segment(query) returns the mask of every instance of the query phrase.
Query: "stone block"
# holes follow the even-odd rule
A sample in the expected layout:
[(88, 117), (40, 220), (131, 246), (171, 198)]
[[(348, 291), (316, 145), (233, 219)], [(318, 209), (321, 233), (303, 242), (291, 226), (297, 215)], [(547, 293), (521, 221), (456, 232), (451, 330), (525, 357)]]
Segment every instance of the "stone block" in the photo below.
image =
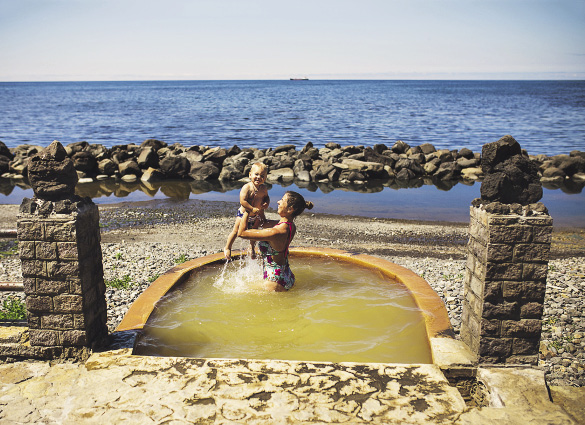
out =
[(478, 297), (483, 298), (484, 294), (484, 281), (474, 275), (472, 275), (470, 280), (466, 286), (468, 286), (471, 291), (472, 292)]
[(487, 252), (486, 261), (493, 262), (512, 262), (514, 257), (514, 249), (513, 245), (509, 244), (494, 244), (490, 243), (487, 248)]
[(56, 244), (57, 250), (57, 254), (59, 259), (68, 260), (78, 260), (78, 254), (77, 243), (73, 242), (57, 242)]
[(538, 243), (550, 244), (552, 241), (552, 226), (541, 226), (533, 228), (533, 242)]
[(35, 276), (43, 277), (46, 275), (45, 268), (45, 262), (38, 260), (22, 260), (21, 263), (21, 269), (23, 277), (37, 277)]
[(76, 277), (69, 277), (67, 280), (69, 284), (69, 293), (71, 294), (82, 295), (83, 293), (82, 285), (82, 281), (80, 278)]
[(530, 242), (532, 239), (532, 226), (514, 225), (512, 226), (498, 225), (496, 226), (490, 226), (489, 230), (489, 243), (513, 243)]
[(488, 319), (497, 319), (501, 320), (510, 319), (515, 319), (519, 313), (518, 302), (507, 302), (505, 301), (500, 303), (496, 304), (485, 302), (483, 308), (483, 318)]
[(62, 345), (67, 346), (82, 346), (88, 344), (86, 332), (81, 330), (69, 330), (67, 331), (63, 331), (61, 335), (62, 341)]
[(525, 304), (521, 306), (520, 317), (524, 319), (532, 318), (537, 319), (541, 319), (543, 311), (543, 304), (535, 302), (531, 302)]
[(544, 303), (545, 296), (546, 290), (546, 281), (525, 281), (524, 284), (523, 296), (526, 301), (532, 301), (540, 303)]
[(61, 294), (57, 295), (53, 298), (54, 310), (55, 312), (68, 313), (83, 313), (83, 297), (80, 295)]
[(522, 264), (516, 263), (498, 263), (488, 262), (486, 265), (486, 280), (521, 280), (522, 276), (523, 269)]
[(31, 311), (27, 311), (27, 321), (29, 328), (34, 329), (40, 329), (41, 327), (41, 315)]
[(481, 296), (479, 296), (472, 291), (466, 286), (464, 290), (463, 296), (467, 306), (474, 315), (480, 317), (482, 313), (482, 308), (483, 304)]
[(522, 267), (522, 280), (535, 281), (546, 281), (548, 270), (548, 263), (524, 263)]
[(520, 281), (503, 281), (503, 289), (502, 293), (504, 298), (508, 300), (512, 299), (515, 300), (519, 300), (523, 297), (524, 289), (524, 283)]
[(18, 243), (19, 253), (19, 257), (22, 259), (30, 260), (35, 259), (35, 245), (34, 241), (22, 241)]
[(512, 351), (513, 339), (511, 338), (493, 338), (485, 337), (481, 339), (479, 354), (482, 357), (494, 357), (501, 358), (506, 357), (510, 355)]
[(34, 346), (56, 346), (60, 344), (59, 332), (54, 330), (49, 330), (29, 329), (30, 344)]
[(57, 255), (56, 244), (49, 242), (35, 241), (36, 258), (40, 260), (57, 260)]
[(501, 335), (504, 337), (515, 337), (536, 339), (540, 339), (541, 325), (541, 321), (537, 319), (522, 319), (520, 320), (503, 320), (501, 323)]
[(520, 262), (534, 262), (547, 261), (549, 257), (550, 249), (550, 244), (538, 244), (532, 243), (530, 244), (518, 244), (514, 246), (514, 260)]
[(39, 278), (37, 281), (37, 294), (48, 294), (53, 295), (68, 292), (69, 288), (69, 283), (66, 281), (43, 279)]
[(501, 321), (496, 319), (494, 320), (481, 319), (481, 330), (480, 334), (483, 338), (483, 336), (499, 337), (501, 333)]
[(490, 302), (495, 303), (503, 301), (502, 294), (502, 282), (496, 281), (487, 281), (484, 285), (484, 300)]
[(26, 277), (24, 278), (23, 279), (23, 285), (25, 294), (30, 294), (37, 293), (37, 295), (45, 295), (37, 292), (37, 284), (36, 286), (37, 279), (32, 277)]
[(523, 222), (531, 226), (548, 227), (552, 227), (553, 223), (553, 218), (549, 215), (543, 215), (541, 216), (530, 216), (524, 217), (522, 218)]
[(488, 214), (488, 222), (489, 226), (509, 226), (518, 224), (520, 220), (520, 216), (516, 215), (502, 215)]
[(41, 325), (42, 329), (63, 330), (68, 330), (73, 329), (74, 323), (72, 314), (50, 314), (41, 316)]
[(20, 219), (22, 220), (17, 220), (17, 237), (19, 241), (35, 241), (44, 239), (44, 229), (42, 224), (38, 221), (30, 221)]
[(47, 276), (54, 279), (67, 279), (70, 277), (78, 277), (79, 273), (79, 263), (76, 261), (61, 261), (57, 262), (47, 262)]
[(513, 364), (532, 365), (536, 365), (538, 362), (538, 354), (534, 354), (532, 355), (512, 355), (509, 357), (505, 359), (505, 363), (508, 364)]
[(74, 220), (69, 220), (67, 221), (56, 221), (48, 223), (45, 228), (46, 236), (46, 241), (63, 242), (75, 242), (77, 233), (76, 224)]
[(26, 298), (26, 304), (27, 310), (34, 312), (53, 312), (53, 302), (52, 297), (46, 296), (28, 295)]
[(511, 354), (516, 355), (529, 355), (538, 354), (539, 346), (539, 338), (534, 339), (518, 338), (514, 338), (512, 348)]
[(86, 322), (85, 317), (83, 313), (79, 314), (73, 314), (73, 317), (74, 329), (85, 329), (86, 327)]

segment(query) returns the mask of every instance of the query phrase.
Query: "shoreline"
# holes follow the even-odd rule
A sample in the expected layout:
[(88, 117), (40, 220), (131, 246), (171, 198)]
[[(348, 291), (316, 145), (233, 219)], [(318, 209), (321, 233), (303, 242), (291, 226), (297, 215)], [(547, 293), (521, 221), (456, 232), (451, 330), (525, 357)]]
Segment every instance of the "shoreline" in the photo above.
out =
[[(98, 205), (102, 230), (101, 239), (105, 281), (126, 279), (134, 285), (128, 289), (107, 288), (108, 326), (113, 331), (131, 304), (157, 275), (161, 275), (173, 267), (181, 257), (190, 259), (222, 251), (228, 233), (233, 225), (233, 213), (238, 204), (234, 202), (193, 200), (178, 205), (161, 200), (132, 203)], [(410, 269), (424, 278), (444, 301), (452, 324), (457, 334), (461, 323), (463, 282), (468, 228), (468, 223), (434, 222), (370, 218), (305, 212), (296, 219), (298, 230), (292, 246), (319, 246), (337, 248), (378, 256)], [(582, 307), (585, 301), (585, 229), (554, 229), (543, 321), (540, 367), (544, 368), (549, 385), (585, 386), (585, 313)], [(20, 262), (17, 255), (0, 257), (0, 281), (17, 281), (20, 271)], [(0, 228), (15, 227), (19, 205), (0, 205)], [(242, 248), (240, 240), (235, 242), (234, 249)], [(274, 212), (267, 212), (267, 218), (274, 218)]]

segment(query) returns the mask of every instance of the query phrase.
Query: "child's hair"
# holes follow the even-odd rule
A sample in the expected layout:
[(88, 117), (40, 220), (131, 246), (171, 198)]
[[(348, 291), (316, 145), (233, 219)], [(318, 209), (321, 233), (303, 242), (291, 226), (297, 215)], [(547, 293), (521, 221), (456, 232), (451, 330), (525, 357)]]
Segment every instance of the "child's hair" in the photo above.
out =
[(252, 166), (250, 170), (251, 171), (254, 167), (258, 168), (261, 173), (263, 174), (267, 174), (268, 169), (267, 165), (261, 162), (255, 162)]
[(314, 205), (311, 201), (305, 201), (302, 195), (296, 192), (292, 191), (288, 191), (284, 194), (288, 195), (287, 201), (288, 207), (293, 207), (293, 218), (299, 215), (306, 209), (312, 209)]

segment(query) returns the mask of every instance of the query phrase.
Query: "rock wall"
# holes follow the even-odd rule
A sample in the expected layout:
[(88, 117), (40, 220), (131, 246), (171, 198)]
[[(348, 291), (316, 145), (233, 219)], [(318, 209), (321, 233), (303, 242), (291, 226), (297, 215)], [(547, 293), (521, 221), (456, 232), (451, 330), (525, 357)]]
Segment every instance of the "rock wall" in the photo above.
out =
[[(241, 148), (235, 145), (229, 149), (196, 145), (187, 147), (177, 143), (171, 145), (155, 139), (147, 139), (139, 145), (133, 144), (115, 146), (110, 148), (85, 142), (74, 142), (65, 147), (66, 154), (71, 160), (81, 182), (115, 178), (130, 182), (138, 180), (153, 182), (168, 179), (192, 179), (198, 181), (236, 181), (247, 176), (253, 162), (259, 161), (269, 165), (270, 181), (337, 182), (344, 184), (393, 179), (404, 182), (422, 177), (430, 178), (437, 182), (463, 179), (472, 180), (482, 179), (484, 172), (480, 165), (481, 154), (465, 148), (458, 150), (437, 149), (428, 143), (412, 147), (400, 140), (390, 146), (378, 144), (372, 147), (356, 146), (341, 146), (335, 143), (328, 143), (324, 148), (316, 148), (309, 142), (300, 151), (293, 145), (283, 145), (273, 149)], [(585, 152), (574, 151), (569, 154), (550, 157), (543, 155), (529, 156), (524, 152), (520, 152), (522, 158), (535, 166), (540, 180), (552, 183), (571, 181), (585, 184)], [(39, 146), (25, 145), (9, 149), (0, 141), (0, 176), (4, 178), (26, 178), (30, 158), (43, 149)]]

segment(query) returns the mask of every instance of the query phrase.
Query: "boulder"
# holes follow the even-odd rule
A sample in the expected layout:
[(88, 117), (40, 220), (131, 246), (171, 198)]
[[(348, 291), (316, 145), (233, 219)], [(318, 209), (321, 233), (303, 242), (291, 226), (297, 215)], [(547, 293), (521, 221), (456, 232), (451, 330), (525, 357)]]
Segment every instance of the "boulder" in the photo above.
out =
[(267, 177), (267, 181), (272, 182), (286, 181), (290, 181), (294, 180), (295, 175), (294, 171), (290, 168), (281, 168), (283, 169), (274, 170), (270, 171), (270, 172)]
[(0, 175), (5, 173), (9, 172), (10, 168), (10, 161), (11, 161), (9, 157), (2, 155), (0, 155)]
[(294, 151), (296, 148), (297, 147), (293, 144), (286, 144), (288, 145), (284, 145), (277, 147), (273, 150), (273, 154), (275, 155), (282, 152)]
[(144, 148), (146, 147), (150, 147), (155, 151), (157, 151), (162, 148), (167, 147), (167, 143), (160, 141), (156, 139), (147, 139), (141, 143), (140, 147)]
[(28, 178), (36, 197), (46, 200), (60, 200), (68, 198), (74, 195), (75, 188), (78, 178), (73, 162), (67, 155), (66, 151), (58, 141), (54, 141), (46, 148), (36, 155), (31, 157), (28, 166)]
[(80, 152), (87, 151), (89, 147), (89, 143), (85, 141), (81, 141), (79, 142), (75, 142), (68, 144), (65, 148), (66, 151), (68, 156), (71, 157), (76, 153)]
[(86, 151), (80, 151), (73, 154), (71, 158), (72, 158), (73, 163), (76, 170), (82, 171), (89, 174), (93, 173), (97, 171), (97, 162), (94, 156), (90, 152)]
[(158, 182), (164, 180), (164, 176), (162, 172), (159, 170), (151, 167), (151, 168), (146, 169), (143, 173), (140, 179), (141, 181), (146, 182)]
[(220, 169), (214, 164), (210, 162), (197, 162), (191, 164), (189, 176), (195, 180), (200, 181), (206, 181), (216, 179), (218, 178), (220, 173)]
[(9, 160), (13, 158), (14, 156), (7, 146), (2, 142), (0, 140), (0, 156), (7, 157)]
[(521, 148), (517, 141), (511, 135), (507, 135), (495, 142), (484, 144), (482, 148), (482, 155), (481, 164), (483, 172), (487, 174), (491, 172), (495, 166), (503, 162), (513, 156), (521, 155)]
[(247, 176), (243, 173), (243, 169), (241, 170), (237, 168), (232, 165), (225, 165), (222, 169), (219, 175), (219, 181), (235, 181)]
[(155, 150), (151, 146), (143, 148), (138, 156), (137, 161), (138, 166), (142, 169), (155, 168), (159, 168), (159, 159), (158, 155)]
[(110, 176), (114, 174), (118, 171), (118, 166), (115, 162), (110, 159), (104, 159), (100, 161), (99, 161), (97, 165), (98, 171), (101, 174)]
[(403, 181), (405, 181), (413, 179), (416, 177), (413, 171), (407, 168), (402, 168), (396, 175), (396, 180)]
[(172, 155), (164, 158), (160, 163), (160, 168), (162, 172), (167, 178), (172, 179), (182, 179), (188, 177), (190, 172), (191, 166), (190, 162), (185, 157), (177, 155)]
[(506, 204), (516, 203), (524, 205), (538, 202), (542, 197), (542, 187), (538, 173), (538, 166), (527, 157), (523, 156), (520, 146), (511, 136), (506, 136), (495, 142), (483, 145), (481, 166), (485, 176), (480, 189), (481, 199), (490, 202), (500, 202)]
[(392, 152), (400, 154), (405, 153), (410, 147), (408, 144), (400, 140), (399, 140), (392, 146), (391, 150)]
[(132, 160), (129, 160), (122, 163), (118, 166), (121, 176), (125, 176), (131, 174), (137, 176), (141, 176), (142, 172), (136, 161)]
[(474, 158), (474, 154), (470, 149), (466, 148), (462, 148), (458, 153), (458, 157), (461, 158), (472, 159)]
[(431, 153), (436, 152), (436, 148), (432, 144), (428, 143), (423, 143), (425, 144), (420, 145), (421, 152), (425, 155), (427, 155)]
[(227, 158), (227, 150), (219, 147), (215, 147), (206, 151), (203, 155), (203, 162), (210, 161), (218, 165), (222, 165), (224, 160)]

